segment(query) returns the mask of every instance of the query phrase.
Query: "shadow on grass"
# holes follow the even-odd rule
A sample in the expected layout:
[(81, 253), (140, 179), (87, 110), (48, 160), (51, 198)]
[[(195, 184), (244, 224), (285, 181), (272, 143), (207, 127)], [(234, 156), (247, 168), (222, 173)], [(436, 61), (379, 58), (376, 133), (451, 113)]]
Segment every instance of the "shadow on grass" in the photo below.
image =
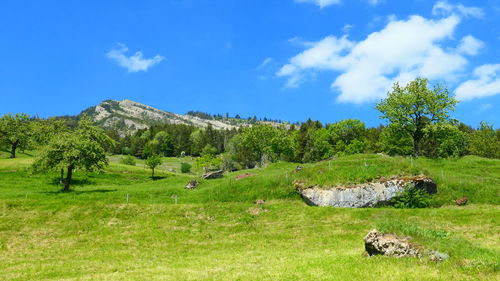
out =
[(153, 181), (160, 180), (167, 178), (168, 177), (160, 176), (153, 176), (155, 177), (150, 177)]
[[(71, 181), (71, 185), (73, 186), (78, 185), (76, 186), (90, 185), (94, 185), (97, 183), (94, 181), (87, 179), (89, 178), (84, 178), (82, 179), (72, 179)], [(57, 177), (53, 178), (50, 184), (53, 185), (62, 185), (60, 177)], [(62, 182), (64, 182), (64, 178), (63, 180)]]
[(115, 192), (118, 190), (116, 189), (102, 189), (84, 190), (85, 191), (79, 190), (75, 190), (71, 189), (67, 191), (60, 189), (62, 190), (54, 191), (49, 191), (41, 192), (39, 193), (48, 194), (67, 194), (83, 194), (102, 193)]

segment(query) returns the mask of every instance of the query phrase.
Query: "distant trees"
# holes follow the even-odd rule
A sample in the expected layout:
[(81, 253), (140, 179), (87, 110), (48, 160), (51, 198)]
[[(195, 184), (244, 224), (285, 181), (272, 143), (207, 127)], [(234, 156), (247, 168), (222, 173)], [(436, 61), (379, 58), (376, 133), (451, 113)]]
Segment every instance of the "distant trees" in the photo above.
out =
[(33, 165), (34, 169), (38, 171), (43, 171), (57, 169), (66, 169), (66, 176), (63, 191), (69, 191), (71, 184), (73, 172), (76, 168), (81, 168), (88, 171), (96, 171), (101, 170), (108, 165), (104, 147), (112, 144), (112, 140), (107, 136), (103, 130), (92, 125), (91, 121), (87, 118), (83, 118), (79, 121), (76, 130), (62, 132), (54, 136), (49, 142), (40, 152)]
[(329, 126), (328, 129), (331, 137), (331, 141), (334, 146), (335, 151), (337, 155), (342, 154), (351, 154), (362, 153), (365, 149), (366, 144), (365, 139), (365, 124), (359, 120), (355, 119), (347, 119), (335, 123)]
[(492, 125), (481, 121), (479, 129), (474, 131), (470, 135), (470, 140), (469, 149), (472, 154), (484, 157), (493, 158), (500, 158), (500, 130), (494, 130)]
[(233, 154), (236, 161), (242, 164), (243, 167), (254, 167), (255, 165), (262, 164), (268, 161), (285, 160), (293, 160), (293, 153), (294, 151), (293, 140), (285, 128), (275, 128), (269, 125), (256, 125), (252, 127), (244, 128), (239, 134), (231, 139), (229, 146), (229, 153)]
[(16, 158), (16, 153), (17, 149), (26, 149), (30, 143), (30, 139), (33, 131), (31, 127), (30, 119), (29, 115), (23, 113), (19, 113), (14, 115), (10, 114), (3, 115), (0, 119), (0, 142), (9, 147), (10, 151), (10, 158)]
[(430, 124), (439, 124), (449, 121), (449, 112), (454, 110), (457, 101), (452, 97), (450, 97), (448, 90), (444, 87), (438, 85), (431, 89), (428, 88), (428, 80), (423, 78), (417, 78), (403, 87), (395, 83), (392, 91), (387, 94), (389, 95), (375, 106), (382, 114), (381, 118), (386, 119), (391, 123), (389, 125), (404, 131), (410, 135), (413, 141), (413, 156), (419, 156), (420, 152), (420, 144), (425, 135), (424, 129)]

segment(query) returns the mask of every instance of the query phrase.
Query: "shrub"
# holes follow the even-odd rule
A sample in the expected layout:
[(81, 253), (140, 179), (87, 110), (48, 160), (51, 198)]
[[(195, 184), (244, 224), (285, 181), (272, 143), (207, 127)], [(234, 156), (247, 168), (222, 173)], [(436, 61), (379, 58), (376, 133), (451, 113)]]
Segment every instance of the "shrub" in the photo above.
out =
[(406, 186), (404, 191), (399, 195), (395, 197), (391, 200), (395, 208), (425, 208), (431, 206), (431, 196), (425, 190), (417, 189), (414, 185), (409, 183)]
[(181, 164), (181, 168), (180, 168), (182, 173), (189, 173), (191, 171), (192, 165), (188, 163), (182, 162)]
[(233, 155), (225, 153), (222, 157), (223, 161), (222, 165), (222, 169), (226, 171), (235, 171), (241, 169), (241, 165), (235, 160)]
[(136, 165), (135, 157), (131, 156), (132, 155), (127, 155), (122, 158), (120, 162), (123, 164), (134, 166)]

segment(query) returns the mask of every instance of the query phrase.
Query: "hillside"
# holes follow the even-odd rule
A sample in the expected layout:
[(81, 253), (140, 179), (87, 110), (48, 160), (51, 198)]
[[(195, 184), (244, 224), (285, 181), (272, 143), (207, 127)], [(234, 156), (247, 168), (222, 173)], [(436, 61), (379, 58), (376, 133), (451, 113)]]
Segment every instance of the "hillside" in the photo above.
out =
[[(301, 172), (293, 173), (296, 163), (276, 163), (265, 168), (228, 173), (221, 179), (203, 181), (196, 190), (185, 190), (184, 184), (199, 174), (167, 173), (169, 168), (179, 169), (180, 162), (193, 159), (164, 158), (165, 163), (158, 171), (159, 180), (151, 180), (149, 171), (144, 169), (142, 160), (135, 166), (121, 165), (115, 155), (105, 173), (75, 173), (75, 190), (67, 193), (58, 192), (57, 171), (47, 174), (32, 174), (26, 170), (33, 156), (21, 154), (19, 159), (0, 159), (0, 280), (346, 280), (497, 280), (499, 255), (498, 230), (498, 161), (475, 157), (447, 160), (394, 158), (372, 155), (341, 157), (331, 161), (305, 165)], [(409, 209), (379, 208), (353, 209), (310, 207), (305, 205), (290, 183), (295, 178), (328, 184), (364, 181), (376, 175), (423, 172), (436, 179), (440, 188), (436, 200), (444, 204), (441, 208)], [(363, 236), (373, 228), (413, 237), (419, 244), (450, 254), (450, 259), (440, 264), (424, 259), (373, 257), (364, 257)], [(472, 203), (464, 207), (453, 207), (451, 199), (467, 195)], [(253, 204), (255, 199), (266, 199), (266, 204), (259, 206)], [(248, 178), (237, 180), (236, 175), (251, 174)]]
[(140, 129), (146, 128), (155, 123), (164, 123), (192, 125), (201, 128), (205, 128), (210, 125), (216, 129), (232, 129), (238, 126), (229, 120), (225, 122), (217, 120), (208, 120), (193, 116), (178, 114), (160, 110), (140, 103), (125, 99), (120, 101), (108, 100), (104, 101), (98, 105), (94, 106), (82, 111), (81, 115), (85, 114), (89, 116), (99, 125), (105, 128), (112, 128), (116, 129), (122, 134)]

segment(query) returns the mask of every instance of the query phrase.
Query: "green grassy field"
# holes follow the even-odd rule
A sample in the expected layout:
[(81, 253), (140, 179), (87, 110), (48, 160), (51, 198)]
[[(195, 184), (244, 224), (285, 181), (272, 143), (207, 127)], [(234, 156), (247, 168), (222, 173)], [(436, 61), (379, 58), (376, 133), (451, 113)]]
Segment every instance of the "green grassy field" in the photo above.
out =
[[(451, 280), (498, 280), (500, 276), (500, 201), (500, 161), (475, 157), (447, 160), (393, 158), (374, 155), (356, 155), (305, 166), (300, 173), (291, 173), (298, 164), (276, 163), (265, 168), (229, 173), (222, 179), (202, 181), (197, 190), (184, 190), (184, 185), (199, 174), (178, 174), (181, 159), (169, 158), (156, 174), (160, 178), (153, 181), (141, 162), (134, 166), (119, 165), (119, 157), (112, 157), (110, 166), (105, 173), (87, 174), (76, 171), (74, 192), (61, 193), (57, 174), (31, 174), (28, 167), (33, 158), (29, 155), (21, 154), (19, 159), (0, 159), (0, 280)], [(433, 200), (439, 208), (405, 210), (392, 208), (358, 209), (307, 207), (290, 184), (295, 178), (322, 185), (363, 182), (382, 176), (424, 173), (436, 179), (439, 191)], [(440, 264), (424, 259), (399, 259), (364, 256), (363, 236), (372, 228), (413, 237), (418, 244), (450, 254), (450, 259)], [(452, 200), (467, 195), (471, 203), (464, 207), (454, 206)], [(236, 181), (235, 175), (251, 173), (250, 177)], [(266, 199), (264, 206), (253, 205), (255, 199)], [(172, 167), (176, 172), (168, 172)]]

